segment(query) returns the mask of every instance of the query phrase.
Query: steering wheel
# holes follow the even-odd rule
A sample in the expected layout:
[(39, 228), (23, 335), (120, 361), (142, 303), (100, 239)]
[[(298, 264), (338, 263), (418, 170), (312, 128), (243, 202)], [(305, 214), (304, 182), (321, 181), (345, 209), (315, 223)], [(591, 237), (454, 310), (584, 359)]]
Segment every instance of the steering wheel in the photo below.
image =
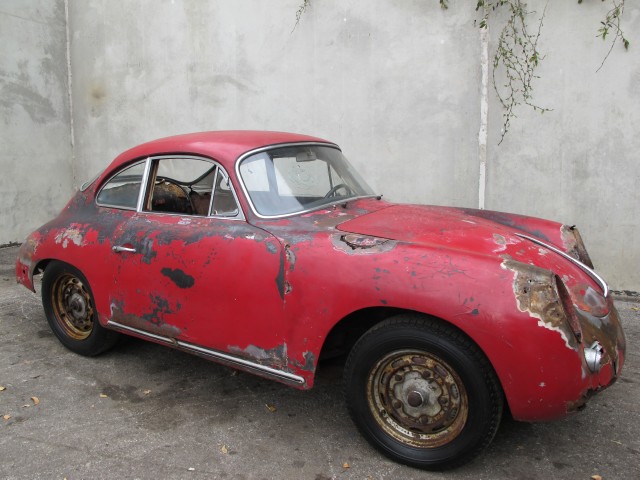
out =
[(191, 214), (194, 210), (194, 206), (190, 195), (188, 190), (182, 185), (177, 181), (173, 179), (168, 177), (158, 176), (155, 180), (155, 187), (164, 183), (172, 185), (178, 188), (183, 194), (184, 198), (176, 195), (174, 198), (176, 202), (185, 202), (187, 206), (183, 207), (188, 211), (184, 212), (173, 212), (176, 213), (180, 213)]
[(155, 185), (158, 185), (162, 183), (166, 183), (174, 185), (180, 189), (184, 193), (187, 198), (189, 197), (189, 193), (187, 189), (184, 185), (182, 185), (175, 180), (171, 178), (158, 176), (155, 181)]
[(343, 189), (345, 190), (347, 194), (352, 194), (353, 192), (349, 186), (343, 183), (336, 185), (329, 190), (324, 196), (324, 198), (329, 198), (333, 196), (337, 193), (338, 190)]

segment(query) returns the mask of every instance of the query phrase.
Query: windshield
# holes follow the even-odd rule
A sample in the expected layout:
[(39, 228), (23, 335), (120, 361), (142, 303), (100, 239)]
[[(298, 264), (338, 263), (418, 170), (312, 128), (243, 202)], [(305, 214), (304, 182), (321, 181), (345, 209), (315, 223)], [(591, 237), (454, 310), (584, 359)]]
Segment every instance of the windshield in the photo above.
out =
[(339, 149), (327, 146), (311, 145), (297, 145), (272, 149), (254, 154), (242, 160), (239, 170), (243, 184), (253, 206), (261, 216), (276, 216), (307, 211), (338, 202), (358, 197), (375, 195), (371, 189), (350, 165)]

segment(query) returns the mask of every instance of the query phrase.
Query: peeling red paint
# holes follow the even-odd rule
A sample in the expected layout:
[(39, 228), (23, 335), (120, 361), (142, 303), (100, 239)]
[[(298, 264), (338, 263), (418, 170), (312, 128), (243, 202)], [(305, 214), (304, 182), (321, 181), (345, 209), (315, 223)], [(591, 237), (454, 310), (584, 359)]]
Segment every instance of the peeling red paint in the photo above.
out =
[(176, 338), (180, 336), (181, 330), (175, 326), (164, 323), (156, 316), (150, 318), (146, 318), (124, 313), (121, 308), (114, 305), (111, 310), (111, 320), (120, 324), (135, 328), (154, 334), (165, 336), (171, 338)]
[(273, 368), (286, 369), (288, 365), (287, 347), (286, 343), (269, 349), (264, 349), (254, 345), (249, 345), (242, 349), (237, 346), (228, 346), (227, 350), (232, 353), (262, 365), (266, 365)]

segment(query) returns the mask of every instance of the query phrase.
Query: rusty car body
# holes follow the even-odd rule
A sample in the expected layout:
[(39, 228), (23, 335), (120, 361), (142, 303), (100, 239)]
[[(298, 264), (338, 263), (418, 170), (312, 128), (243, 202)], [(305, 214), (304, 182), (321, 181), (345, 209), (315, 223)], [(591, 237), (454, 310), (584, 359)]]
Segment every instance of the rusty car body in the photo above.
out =
[(182, 135), (149, 142), (120, 154), (97, 178), (82, 187), (58, 216), (31, 234), (20, 249), (16, 267), (17, 281), (34, 291), (34, 275), (43, 271), (42, 296), (48, 323), (63, 344), (77, 353), (94, 356), (112, 346), (121, 332), (169, 346), (302, 389), (312, 388), (320, 357), (345, 355), (345, 398), (355, 424), (373, 445), (395, 460), (421, 468), (449, 469), (472, 459), (491, 442), (505, 409), (518, 421), (552, 420), (582, 408), (590, 396), (613, 383), (624, 365), (625, 339), (607, 284), (594, 270), (577, 229), (551, 221), (511, 214), (460, 208), (393, 204), (376, 195), (349, 165), (336, 144), (314, 137), (276, 132), (230, 131)]

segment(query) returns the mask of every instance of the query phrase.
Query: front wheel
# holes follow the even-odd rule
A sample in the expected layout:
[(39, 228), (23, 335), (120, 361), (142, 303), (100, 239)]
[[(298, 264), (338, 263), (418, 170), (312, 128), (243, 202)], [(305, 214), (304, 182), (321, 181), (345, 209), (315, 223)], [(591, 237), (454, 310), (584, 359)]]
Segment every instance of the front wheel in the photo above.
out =
[(457, 467), (477, 456), (492, 440), (498, 428), (503, 408), (502, 392), (493, 369), (484, 355), (472, 341), (453, 327), (437, 320), (416, 315), (399, 315), (376, 325), (361, 337), (351, 351), (345, 367), (345, 394), (350, 413), (357, 427), (370, 443), (392, 459), (419, 468), (440, 470)]
[(47, 267), (44, 274), (42, 284), (42, 299), (46, 317), (52, 331), (63, 345), (76, 353), (87, 356), (94, 356), (107, 350), (115, 344), (119, 336), (117, 332), (110, 331), (100, 325), (91, 289), (87, 280), (79, 270), (68, 264), (53, 260)]

